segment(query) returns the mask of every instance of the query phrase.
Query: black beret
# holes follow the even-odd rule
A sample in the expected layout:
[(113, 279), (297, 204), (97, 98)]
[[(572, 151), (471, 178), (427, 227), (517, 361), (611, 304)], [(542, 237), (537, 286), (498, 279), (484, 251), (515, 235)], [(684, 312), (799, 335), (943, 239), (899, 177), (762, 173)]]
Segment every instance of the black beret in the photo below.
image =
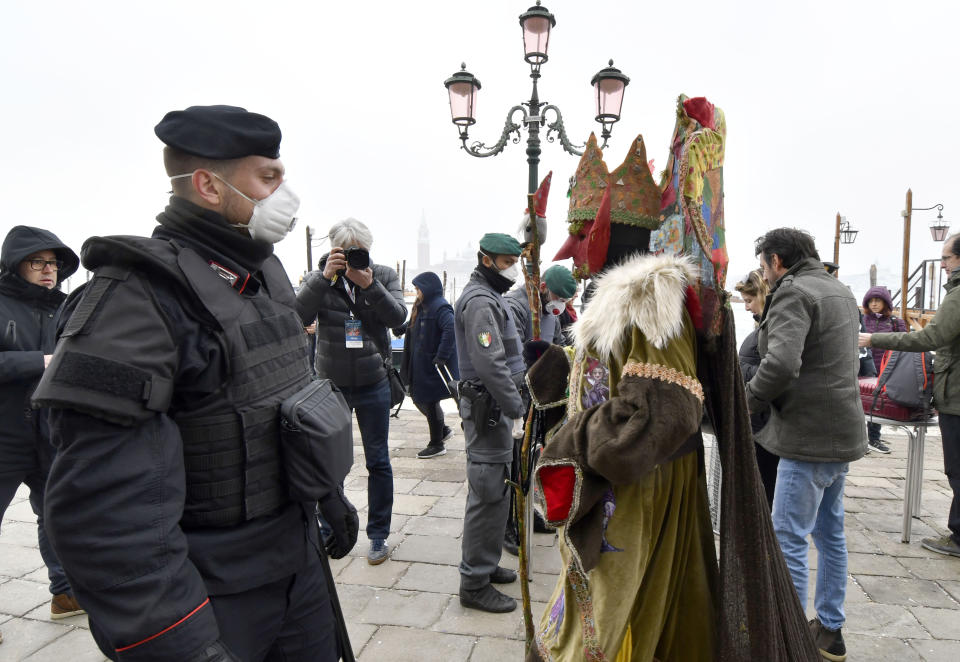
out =
[(168, 112), (155, 128), (156, 136), (167, 145), (187, 153), (204, 158), (223, 160), (255, 155), (279, 159), (279, 146), (281, 139), (281, 132), (278, 124), (266, 116), (249, 112), (243, 108), (224, 105), (208, 106), (191, 106), (185, 110)]

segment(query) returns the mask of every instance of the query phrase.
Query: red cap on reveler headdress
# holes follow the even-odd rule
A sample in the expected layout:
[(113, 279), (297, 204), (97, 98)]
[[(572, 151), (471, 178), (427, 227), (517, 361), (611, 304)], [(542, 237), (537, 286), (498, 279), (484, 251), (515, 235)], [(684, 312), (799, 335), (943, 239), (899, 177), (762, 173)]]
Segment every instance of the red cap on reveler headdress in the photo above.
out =
[[(547, 199), (549, 194), (552, 177), (552, 171), (550, 171), (541, 182), (534, 196), (535, 200), (535, 210), (537, 221), (537, 227), (539, 243), (541, 246), (545, 242), (547, 233), (546, 216)], [(525, 208), (524, 215), (521, 227), (521, 231), (524, 237), (524, 243), (531, 243), (533, 239), (532, 236), (532, 226), (530, 222), (529, 208)]]

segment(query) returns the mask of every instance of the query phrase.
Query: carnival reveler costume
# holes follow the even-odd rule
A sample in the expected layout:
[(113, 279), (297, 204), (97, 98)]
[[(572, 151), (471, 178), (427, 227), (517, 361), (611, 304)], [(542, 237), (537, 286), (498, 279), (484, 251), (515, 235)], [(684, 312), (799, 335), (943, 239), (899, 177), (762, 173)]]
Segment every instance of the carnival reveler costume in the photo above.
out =
[[(670, 157), (659, 188), (652, 178), (642, 137), (636, 138), (624, 163), (609, 174), (593, 135), (571, 180), (568, 240), (554, 260), (573, 257), (577, 277), (592, 278), (586, 307), (574, 329), (576, 345), (571, 355), (552, 349), (527, 374), (535, 405), (553, 417), (535, 477), (543, 495), (547, 522), (559, 528), (563, 571), (538, 625), (528, 661), (705, 662), (716, 660), (819, 660), (774, 537), (752, 455), (749, 423), (737, 366), (733, 327), (722, 285), (726, 267), (722, 206), (722, 170), (725, 128), (723, 113), (704, 100), (681, 97)], [(724, 469), (720, 565), (715, 552), (706, 485), (700, 427), (706, 409), (720, 443)]]

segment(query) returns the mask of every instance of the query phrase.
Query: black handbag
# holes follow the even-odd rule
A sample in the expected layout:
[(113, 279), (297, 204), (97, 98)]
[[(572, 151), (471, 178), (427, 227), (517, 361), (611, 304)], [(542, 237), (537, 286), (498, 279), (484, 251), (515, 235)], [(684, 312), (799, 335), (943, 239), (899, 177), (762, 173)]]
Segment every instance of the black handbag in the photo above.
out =
[(328, 379), (316, 379), (282, 402), (280, 408), (281, 455), (288, 482), (289, 495), (294, 501), (308, 502), (321, 500), (341, 486), (353, 463), (352, 415), (344, 397), (337, 387)]

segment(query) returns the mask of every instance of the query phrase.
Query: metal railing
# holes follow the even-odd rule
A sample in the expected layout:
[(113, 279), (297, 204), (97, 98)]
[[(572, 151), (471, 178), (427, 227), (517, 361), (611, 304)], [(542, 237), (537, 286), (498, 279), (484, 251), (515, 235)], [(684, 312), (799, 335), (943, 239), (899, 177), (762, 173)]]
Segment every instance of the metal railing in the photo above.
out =
[[(907, 287), (908, 296), (907, 301), (907, 308), (923, 313), (937, 311), (943, 295), (944, 274), (940, 266), (941, 259), (928, 259), (922, 261), (920, 265), (909, 275)], [(895, 310), (900, 308), (901, 289), (892, 294), (893, 306)]]

